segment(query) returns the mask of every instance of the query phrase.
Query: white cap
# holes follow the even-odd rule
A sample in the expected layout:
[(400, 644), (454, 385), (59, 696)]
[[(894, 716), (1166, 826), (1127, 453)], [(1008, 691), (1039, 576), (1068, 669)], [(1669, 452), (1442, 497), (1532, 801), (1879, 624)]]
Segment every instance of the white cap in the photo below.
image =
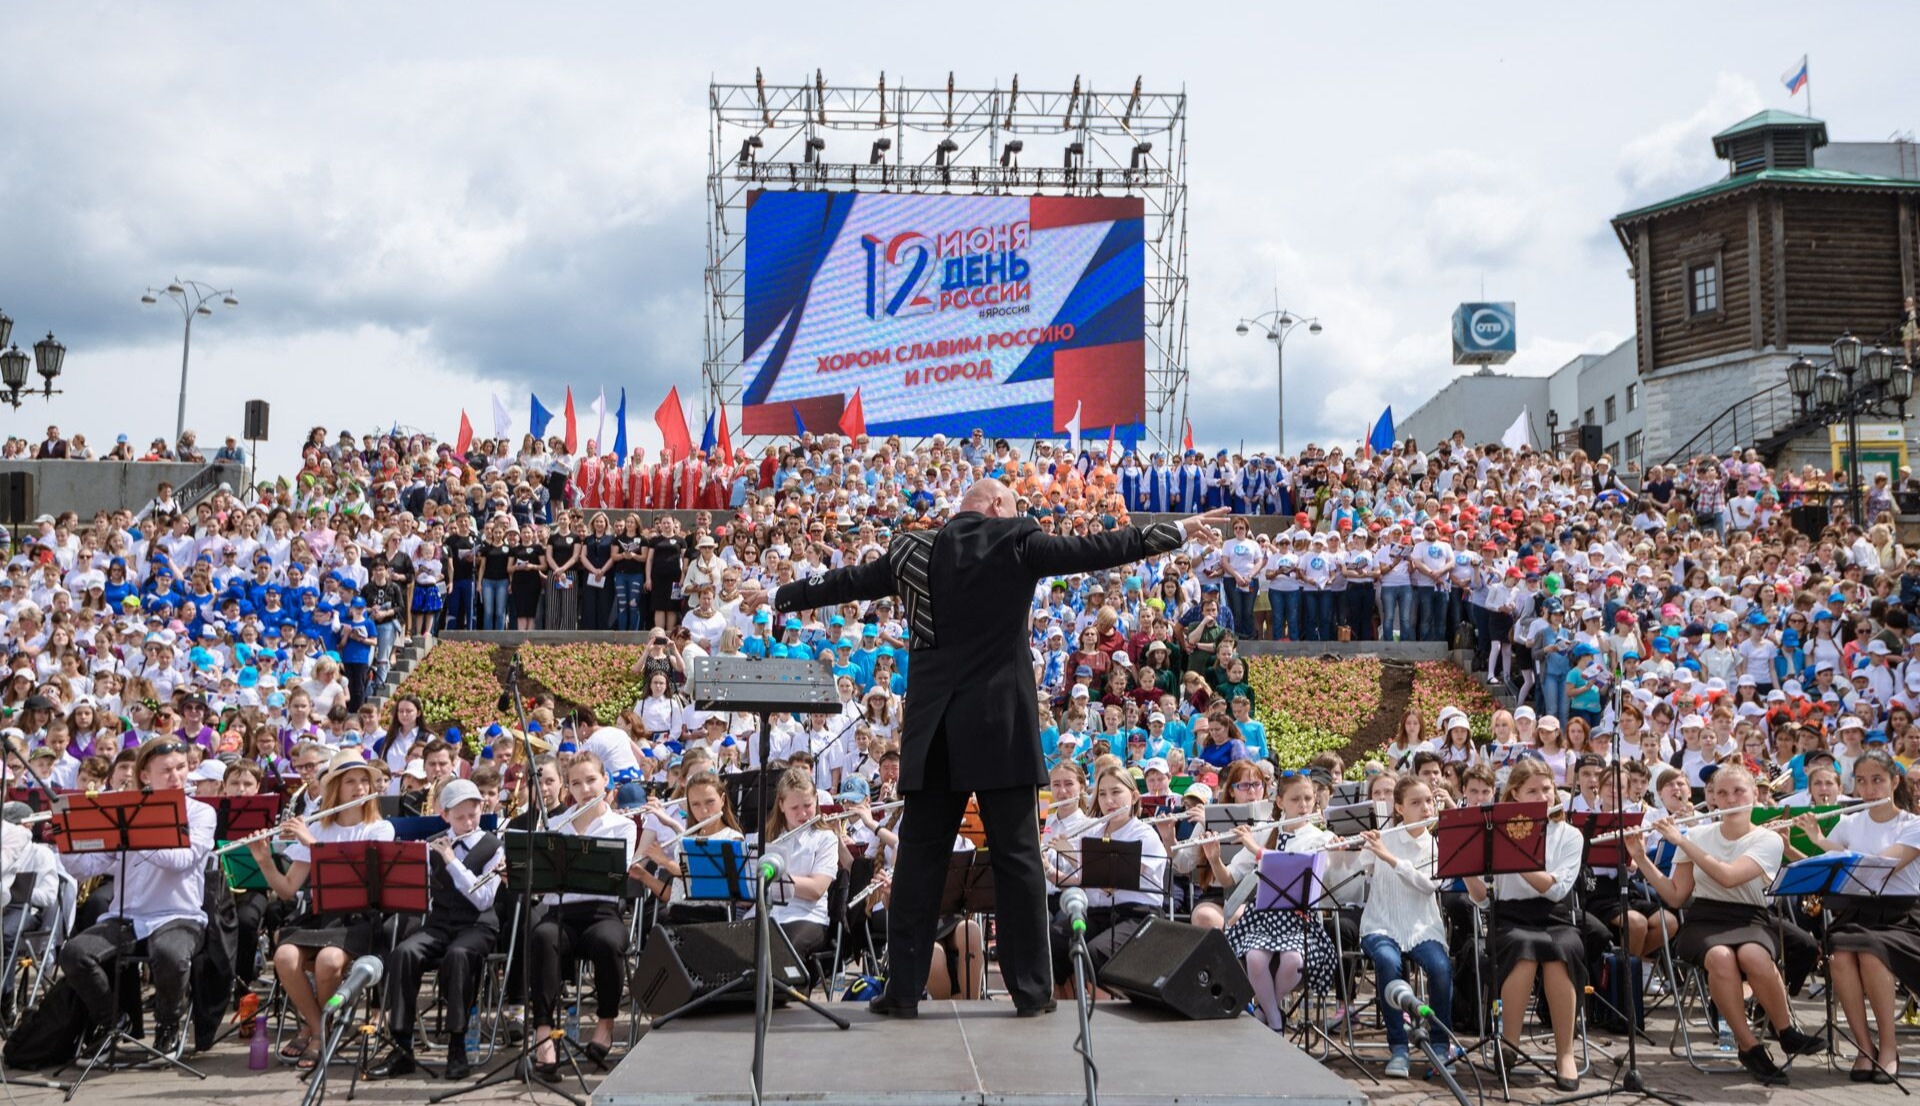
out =
[(1214, 798), (1212, 788), (1203, 782), (1195, 781), (1188, 788), (1184, 795), (1190, 798), (1196, 798), (1205, 803), (1212, 803)]
[(478, 800), (482, 797), (479, 788), (471, 780), (456, 778), (443, 786), (437, 799), (437, 805), (442, 812), (448, 811), (462, 802), (470, 800)]
[(1528, 705), (1522, 705), (1513, 712), (1513, 716), (1516, 721), (1525, 720), (1535, 720), (1537, 717), (1536, 713), (1532, 707)]
[(210, 758), (203, 761), (191, 774), (191, 779), (198, 781), (209, 781), (218, 782), (223, 781), (227, 770), (225, 764), (218, 759)]
[(1164, 773), (1170, 773), (1170, 767), (1168, 762), (1165, 758), (1155, 757), (1147, 759), (1142, 766), (1144, 772), (1158, 771)]

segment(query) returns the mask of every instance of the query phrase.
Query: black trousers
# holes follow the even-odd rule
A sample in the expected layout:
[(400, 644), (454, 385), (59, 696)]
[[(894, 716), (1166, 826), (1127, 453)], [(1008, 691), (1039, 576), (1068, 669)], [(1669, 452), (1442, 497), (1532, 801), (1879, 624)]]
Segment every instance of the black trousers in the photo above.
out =
[[(59, 964), (81, 999), (94, 1024), (107, 1024), (113, 1013), (114, 970), (122, 954), (147, 955), (155, 992), (155, 1019), (161, 1023), (181, 1024), (187, 1011), (189, 972), (193, 956), (200, 943), (203, 926), (199, 921), (170, 921), (139, 941), (135, 939), (132, 923), (115, 917), (74, 935), (60, 949)], [(138, 1011), (122, 1009), (122, 1015), (133, 1015)]]
[(532, 929), (528, 960), (531, 1008), (535, 1025), (556, 1025), (556, 1007), (561, 993), (566, 963), (573, 958), (584, 958), (593, 965), (597, 1016), (603, 1018), (618, 1017), (624, 972), (623, 958), (629, 935), (617, 903), (597, 900), (564, 903), (549, 911)]
[(926, 789), (906, 793), (888, 919), (889, 973), (886, 997), (896, 1005), (916, 1004), (925, 988), (940, 917), (940, 904), (955, 840), (971, 793), (977, 796), (995, 881), (998, 961), (1006, 987), (1019, 1007), (1037, 1007), (1052, 999), (1045, 883), (1039, 845), (1036, 786), (1025, 786), (971, 792), (948, 789), (945, 727), (936, 736), (927, 761)]
[(446, 1006), (446, 1025), (451, 1042), (463, 1042), (468, 1025), (469, 1006), (475, 996), (474, 984), (497, 941), (497, 930), (479, 925), (460, 927), (444, 922), (430, 920), (399, 943), (387, 956), (386, 1009), (397, 1040), (409, 1044), (415, 1027), (419, 990), (427, 970), (437, 969), (439, 989)]

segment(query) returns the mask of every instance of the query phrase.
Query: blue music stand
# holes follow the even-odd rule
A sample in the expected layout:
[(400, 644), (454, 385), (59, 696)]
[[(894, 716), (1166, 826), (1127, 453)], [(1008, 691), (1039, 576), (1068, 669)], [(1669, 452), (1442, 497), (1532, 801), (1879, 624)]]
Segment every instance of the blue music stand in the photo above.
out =
[[(1766, 894), (1773, 897), (1828, 895), (1871, 897), (1880, 896), (1899, 866), (1892, 858), (1851, 852), (1830, 852), (1810, 857), (1783, 867), (1776, 875)], [(1821, 927), (1822, 960), (1829, 966), (1825, 990), (1829, 1057), (1836, 1053), (1834, 1035), (1839, 1035), (1859, 1049), (1860, 1043), (1839, 1026), (1834, 1007), (1835, 994), (1831, 976), (1832, 953), (1830, 924)], [(1909, 1093), (1895, 1075), (1894, 1082), (1904, 1094)]]
[(747, 868), (747, 860), (743, 841), (730, 839), (687, 838), (682, 841), (682, 877), (688, 901), (751, 903), (755, 898)]

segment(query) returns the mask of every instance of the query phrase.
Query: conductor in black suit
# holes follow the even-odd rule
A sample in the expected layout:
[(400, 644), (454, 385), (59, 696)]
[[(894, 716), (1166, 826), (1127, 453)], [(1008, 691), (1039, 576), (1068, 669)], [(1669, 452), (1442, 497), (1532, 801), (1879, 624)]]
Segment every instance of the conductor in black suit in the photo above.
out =
[(997, 896), (999, 964), (1020, 1016), (1047, 1013), (1054, 1005), (1036, 794), (1047, 778), (1038, 732), (1037, 699), (1027, 633), (1036, 583), (1044, 577), (1106, 569), (1172, 550), (1226, 511), (1145, 527), (1129, 527), (1082, 537), (1046, 535), (1031, 518), (1017, 514), (1013, 491), (995, 479), (983, 479), (970, 486), (951, 519), (939, 530), (896, 535), (883, 557), (777, 588), (770, 601), (782, 613), (896, 595), (902, 599), (913, 659), (902, 727), (901, 791), (905, 798), (889, 914), (890, 974), (886, 990), (868, 1009), (890, 1017), (914, 1017), (927, 978), (946, 871), (969, 796), (976, 795), (991, 857)]

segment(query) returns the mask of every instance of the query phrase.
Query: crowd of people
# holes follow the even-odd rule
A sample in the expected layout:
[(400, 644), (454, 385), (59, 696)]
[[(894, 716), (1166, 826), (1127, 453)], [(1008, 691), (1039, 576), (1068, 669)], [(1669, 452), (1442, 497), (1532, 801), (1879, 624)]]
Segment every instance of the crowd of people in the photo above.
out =
[[(1898, 539), (1892, 481), (1878, 479), (1855, 520), (1818, 473), (1770, 470), (1751, 453), (1619, 476), (1608, 460), (1449, 441), (1364, 454), (1310, 447), (1295, 458), (1142, 457), (968, 438), (919, 442), (805, 436), (738, 457), (572, 457), (562, 441), (476, 442), (464, 453), (422, 435), (334, 435), (316, 427), (294, 477), (182, 507), (164, 494), (144, 510), (44, 516), (12, 551), (0, 589), (6, 787), (28, 808), (58, 792), (183, 789), (210, 800), (266, 792), (289, 796), (281, 843), (249, 846), (260, 881), (202, 880), (218, 827), (189, 799), (190, 846), (134, 859), (124, 888), (97, 862), (51, 857), (23, 826), (7, 826), (8, 874), (40, 870), (27, 902), (5, 903), (8, 932), (45, 923), (64, 881), (86, 886), (58, 961), (92, 1015), (86, 1049), (113, 1032), (106, 963), (129, 947), (150, 956), (160, 1051), (185, 1054), (269, 971), (292, 1002), (286, 1062), (317, 1063), (319, 1012), (355, 954), (381, 952), (391, 965), (382, 1001), (390, 1046), (370, 1073), (394, 1078), (414, 1070), (421, 978), (432, 968), (447, 1012), (449, 1069), (464, 1071), (473, 986), (502, 926), (499, 832), (542, 811), (570, 832), (624, 841), (637, 892), (543, 903), (512, 988), (548, 1076), (573, 1061), (550, 1040), (569, 958), (591, 961), (596, 1022), (578, 1054), (601, 1062), (614, 1046), (633, 935), (727, 914), (676, 892), (685, 837), (762, 837), (785, 854), (794, 888), (773, 916), (803, 959), (857, 927), (841, 947), (878, 956), (895, 836), (896, 734), (913, 667), (905, 612), (890, 598), (780, 616), (756, 601), (775, 586), (880, 556), (898, 531), (939, 527), (975, 479), (1000, 478), (1044, 531), (1087, 534), (1149, 511), (1234, 507), (1244, 518), (1117, 571), (1048, 579), (1033, 595), (1029, 643), (1051, 785), (1043, 800), (1055, 886), (1078, 881), (1077, 842), (1091, 833), (1142, 845), (1142, 891), (1088, 890), (1100, 960), (1156, 912), (1224, 928), (1272, 1028), (1298, 1024), (1301, 993), (1356, 995), (1337, 944), (1364, 949), (1380, 987), (1418, 963), (1443, 1026), (1450, 1023), (1455, 971), (1472, 964), (1479, 906), (1497, 899), (1484, 970), (1510, 1049), (1537, 985), (1552, 1015), (1555, 1080), (1573, 1083), (1574, 1003), (1612, 948), (1700, 971), (1748, 1071), (1770, 1084), (1787, 1078), (1748, 1023), (1745, 987), (1789, 1054), (1812, 1049), (1785, 998), (1814, 968), (1788, 930), (1825, 928), (1863, 1082), (1892, 1072), (1897, 986), (1920, 985), (1920, 830), (1904, 775), (1919, 752), (1920, 567)], [(1392, 744), (1353, 767), (1375, 827), (1343, 839), (1314, 826), (1350, 773), (1342, 757), (1283, 765), (1269, 748), (1242, 641), (1450, 640), (1515, 701), (1482, 741), (1462, 712), (1410, 718)], [(405, 640), (465, 628), (623, 630), (642, 634), (645, 695), (615, 719), (536, 701), (526, 732), (484, 718), (428, 724), (418, 699), (369, 700)], [(1451, 886), (1433, 878), (1432, 810), (1499, 799), (1646, 815), (1611, 868), (1587, 864), (1578, 831), (1554, 815), (1543, 871)], [(431, 909), (399, 935), (373, 917), (319, 915), (304, 905), (316, 845), (394, 838), (396, 817), (441, 816)], [(1887, 854), (1899, 868), (1878, 904), (1834, 909), (1816, 924), (1761, 895), (1791, 844), (1745, 809), (1772, 796), (1822, 807), (1857, 798), (1869, 809), (1796, 824), (1809, 843)], [(840, 709), (778, 722), (764, 766), (752, 716), (693, 710), (684, 691), (688, 658), (703, 655), (811, 660), (836, 678)], [(1333, 904), (1300, 910), (1230, 897), (1273, 854), (1318, 850), (1355, 873)], [(944, 929), (931, 989), (979, 995), (992, 928), (961, 917)], [(1246, 802), (1297, 820), (1208, 840), (1206, 809)], [(736, 783), (764, 769), (766, 821), (742, 823)], [(1386, 1017), (1392, 1073), (1409, 1071), (1404, 1026)], [(1818, 534), (1788, 525), (1806, 502), (1832, 508)], [(1676, 825), (1699, 801), (1729, 812), (1706, 825)], [(198, 967), (216, 943), (227, 951), (210, 985)]]

